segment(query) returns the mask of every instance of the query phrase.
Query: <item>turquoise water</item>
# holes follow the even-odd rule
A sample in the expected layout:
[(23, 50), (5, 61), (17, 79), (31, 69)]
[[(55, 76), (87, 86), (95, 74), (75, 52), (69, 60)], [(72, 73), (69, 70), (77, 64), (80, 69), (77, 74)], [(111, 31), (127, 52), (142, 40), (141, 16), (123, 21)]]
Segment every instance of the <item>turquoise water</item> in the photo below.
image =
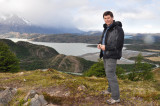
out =
[(126, 34), (124, 38), (127, 39), (132, 39), (133, 36), (127, 35)]

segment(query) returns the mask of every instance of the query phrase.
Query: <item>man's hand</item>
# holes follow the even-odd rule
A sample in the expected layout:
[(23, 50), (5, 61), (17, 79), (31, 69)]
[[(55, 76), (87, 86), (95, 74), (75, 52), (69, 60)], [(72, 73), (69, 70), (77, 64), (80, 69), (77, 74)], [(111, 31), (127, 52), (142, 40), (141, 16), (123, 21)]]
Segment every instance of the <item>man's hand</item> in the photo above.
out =
[(101, 49), (101, 44), (98, 44), (97, 47), (99, 49)]
[(102, 45), (100, 46), (103, 51), (105, 50), (105, 45)]

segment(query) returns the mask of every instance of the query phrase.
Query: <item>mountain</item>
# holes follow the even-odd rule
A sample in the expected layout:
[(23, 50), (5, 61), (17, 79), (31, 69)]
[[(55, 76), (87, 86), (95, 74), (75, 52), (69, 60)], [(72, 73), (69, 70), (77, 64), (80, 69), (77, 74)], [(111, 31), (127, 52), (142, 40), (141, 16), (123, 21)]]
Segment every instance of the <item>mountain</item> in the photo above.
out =
[(14, 32), (27, 33), (35, 33), (46, 34), (61, 33), (81, 33), (84, 32), (76, 28), (62, 28), (64, 27), (60, 28), (46, 27), (45, 27), (34, 25), (30, 22), (25, 19), (14, 14), (10, 15), (1, 15), (0, 18), (0, 33), (2, 34), (10, 32)]
[(100, 36), (89, 36), (87, 35), (79, 36), (75, 34), (53, 34), (51, 35), (43, 35), (36, 37), (35, 37), (31, 39), (30, 40), (38, 42), (53, 42), (62, 43), (60, 42), (65, 43), (88, 43), (97, 44), (99, 42)]
[(0, 42), (4, 42), (9, 46), (11, 51), (15, 54), (20, 61), (20, 68), (23, 70), (27, 70), (44, 69), (53, 68), (59, 70), (59, 71), (76, 72), (82, 72), (88, 69), (95, 62), (88, 61), (82, 58), (77, 57), (73, 56), (68, 56), (60, 54), (54, 49), (53, 48), (41, 45), (37, 45), (30, 43), (21, 41), (14, 43), (13, 41), (6, 39), (0, 39)]
[(101, 36), (102, 35), (102, 31), (87, 31), (89, 32), (84, 32), (80, 35), (84, 35), (97, 36)]

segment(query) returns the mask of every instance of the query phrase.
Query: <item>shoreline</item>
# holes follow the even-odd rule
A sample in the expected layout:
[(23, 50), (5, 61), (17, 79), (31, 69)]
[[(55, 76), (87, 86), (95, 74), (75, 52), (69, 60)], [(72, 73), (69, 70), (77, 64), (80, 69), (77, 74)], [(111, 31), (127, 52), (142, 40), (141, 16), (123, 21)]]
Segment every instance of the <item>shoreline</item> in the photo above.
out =
[[(147, 56), (152, 55), (157, 53), (150, 52), (146, 52), (136, 51), (123, 49), (122, 52), (122, 56), (120, 60), (117, 60), (117, 64), (133, 64), (136, 62), (133, 60), (129, 60), (128, 58), (137, 56), (139, 53), (142, 53), (142, 56)], [(97, 53), (88, 53), (83, 55), (77, 56), (83, 58), (87, 60), (98, 62), (99, 56), (99, 52), (95, 52)]]
[[(128, 58), (137, 56), (139, 53), (142, 53), (142, 56), (148, 56), (153, 54), (157, 54), (158, 53), (150, 52), (143, 52), (139, 51), (127, 50), (125, 46), (126, 45), (131, 45), (129, 44), (124, 44), (123, 50), (122, 51), (122, 55), (121, 59), (117, 61), (117, 64), (132, 64), (136, 63), (132, 60), (129, 60)], [(75, 55), (78, 57), (84, 58), (84, 59), (96, 62), (98, 62), (99, 56), (100, 49), (99, 52), (93, 52), (92, 50), (92, 53), (87, 53), (80, 55)], [(38, 44), (35, 42), (31, 41), (28, 39), (11, 38), (3, 38), (5, 39), (9, 39), (15, 42), (20, 41), (26, 41), (34, 44)], [(88, 45), (95, 45), (93, 44), (85, 44)], [(47, 43), (45, 42), (38, 42), (41, 43)], [(93, 47), (88, 47), (91, 48), (95, 48)], [(54, 49), (56, 50), (55, 47)], [(50, 43), (49, 41), (48, 43)], [(40, 45), (39, 43), (38, 45)], [(48, 46), (47, 44), (46, 46)], [(96, 51), (98, 51), (97, 49)], [(67, 55), (66, 53), (65, 55)]]

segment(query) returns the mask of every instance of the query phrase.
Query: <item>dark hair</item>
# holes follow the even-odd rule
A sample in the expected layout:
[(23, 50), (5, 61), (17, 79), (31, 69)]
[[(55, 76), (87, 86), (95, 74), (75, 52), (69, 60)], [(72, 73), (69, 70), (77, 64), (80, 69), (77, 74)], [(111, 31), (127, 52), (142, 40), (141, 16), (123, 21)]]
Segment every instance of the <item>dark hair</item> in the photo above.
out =
[(103, 17), (104, 19), (104, 16), (110, 15), (113, 19), (113, 13), (110, 11), (106, 11), (105, 13), (104, 11)]

